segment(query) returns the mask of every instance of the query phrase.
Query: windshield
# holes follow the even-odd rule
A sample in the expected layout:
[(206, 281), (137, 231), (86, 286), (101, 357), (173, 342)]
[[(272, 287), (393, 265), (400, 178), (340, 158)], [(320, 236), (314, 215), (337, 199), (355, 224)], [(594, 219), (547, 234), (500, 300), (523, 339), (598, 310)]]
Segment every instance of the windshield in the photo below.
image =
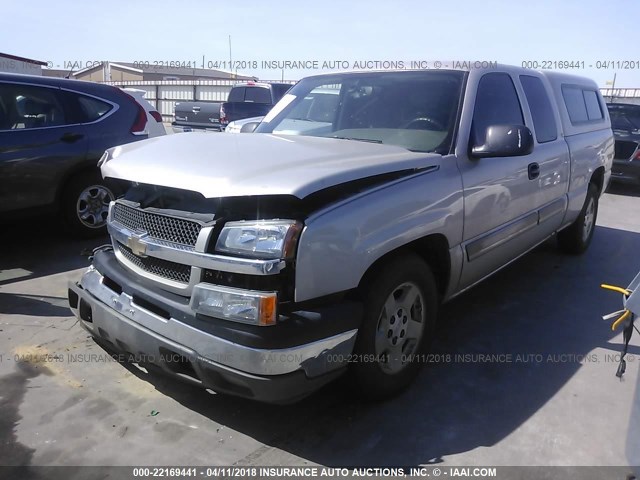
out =
[(395, 145), (400, 146), (412, 151), (448, 153), (452, 141), (465, 72), (453, 71), (364, 72), (311, 77), (302, 80), (281, 99), (255, 130), (259, 133), (317, 136)]

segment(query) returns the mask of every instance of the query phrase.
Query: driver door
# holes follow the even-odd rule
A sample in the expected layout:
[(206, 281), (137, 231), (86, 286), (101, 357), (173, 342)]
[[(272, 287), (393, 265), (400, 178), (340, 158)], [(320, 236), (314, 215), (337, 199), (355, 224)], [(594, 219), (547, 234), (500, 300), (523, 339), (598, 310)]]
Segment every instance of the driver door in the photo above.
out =
[(483, 145), (487, 127), (494, 125), (524, 125), (530, 128), (530, 120), (526, 118), (514, 80), (506, 72), (491, 72), (483, 75), (477, 84), (470, 133), (466, 138), (460, 138), (457, 150), (457, 163), (462, 176), (464, 200), (464, 227), (463, 238), (464, 260), (460, 288), (468, 287), (490, 274), (535, 245), (537, 237), (539, 191), (538, 180), (531, 177), (531, 166), (535, 161), (535, 151), (529, 155), (494, 158), (474, 158), (470, 156), (472, 146)]

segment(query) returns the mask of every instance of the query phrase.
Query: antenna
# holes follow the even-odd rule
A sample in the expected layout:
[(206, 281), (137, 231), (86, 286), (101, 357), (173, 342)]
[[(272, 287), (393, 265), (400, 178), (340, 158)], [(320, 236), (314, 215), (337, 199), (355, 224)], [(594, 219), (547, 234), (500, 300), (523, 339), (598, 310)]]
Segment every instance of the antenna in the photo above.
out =
[(613, 83), (612, 81), (611, 97), (610, 101), (613, 102), (614, 96), (614, 92), (616, 80), (616, 74), (614, 71)]

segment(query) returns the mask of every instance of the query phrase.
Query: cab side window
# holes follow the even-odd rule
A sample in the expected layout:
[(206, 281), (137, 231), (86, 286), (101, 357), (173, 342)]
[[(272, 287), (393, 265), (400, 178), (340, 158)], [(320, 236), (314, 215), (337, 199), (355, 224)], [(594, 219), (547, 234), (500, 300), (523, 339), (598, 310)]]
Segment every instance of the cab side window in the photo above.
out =
[(488, 73), (480, 79), (476, 96), (471, 132), (471, 139), (472, 145), (480, 145), (485, 144), (486, 128), (493, 125), (524, 125), (524, 121), (522, 111), (516, 90), (511, 77), (505, 73)]
[(55, 89), (15, 84), (0, 84), (0, 103), (2, 107), (0, 111), (0, 130), (9, 130), (28, 129), (61, 126), (66, 124), (65, 112)]
[(552, 106), (549, 98), (541, 79), (530, 75), (521, 75), (520, 80), (530, 109), (538, 143), (543, 143), (552, 141), (557, 139), (557, 126)]

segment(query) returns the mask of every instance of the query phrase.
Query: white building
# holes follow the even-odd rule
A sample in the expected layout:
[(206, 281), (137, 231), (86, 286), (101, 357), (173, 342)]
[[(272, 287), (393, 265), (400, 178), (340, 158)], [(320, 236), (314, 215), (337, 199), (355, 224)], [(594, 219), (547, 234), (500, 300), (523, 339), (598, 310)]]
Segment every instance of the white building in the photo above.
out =
[(0, 72), (11, 73), (15, 73), (37, 75), (41, 75), (42, 67), (47, 65), (47, 63), (42, 61), (21, 57), (0, 52)]

